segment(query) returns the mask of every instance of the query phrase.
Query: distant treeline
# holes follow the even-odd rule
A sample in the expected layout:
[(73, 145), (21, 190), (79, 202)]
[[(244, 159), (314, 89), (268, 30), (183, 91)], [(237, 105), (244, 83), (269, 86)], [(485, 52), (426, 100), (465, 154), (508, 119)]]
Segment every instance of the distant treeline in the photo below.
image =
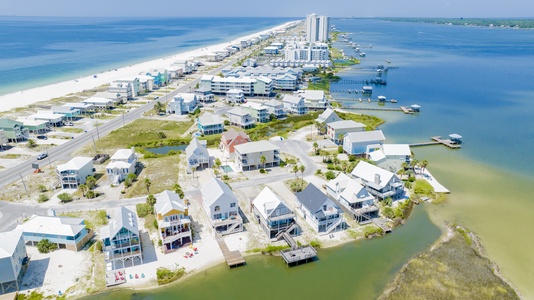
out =
[(454, 25), (474, 26), (497, 27), (522, 28), (534, 28), (534, 19), (499, 19), (465, 18), (382, 18), (383, 20), (399, 22), (415, 22), (426, 23)]

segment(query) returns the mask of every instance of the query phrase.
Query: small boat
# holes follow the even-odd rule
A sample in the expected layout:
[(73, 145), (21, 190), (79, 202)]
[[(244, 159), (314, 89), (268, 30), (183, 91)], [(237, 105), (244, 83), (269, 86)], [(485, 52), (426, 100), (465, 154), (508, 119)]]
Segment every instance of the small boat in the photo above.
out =
[(369, 97), (368, 99), (368, 103), (372, 102), (371, 101)]
[(390, 102), (393, 103), (397, 103), (397, 100), (395, 99), (391, 99)]
[(362, 99), (360, 97), (359, 100), (360, 104), (362, 101)]

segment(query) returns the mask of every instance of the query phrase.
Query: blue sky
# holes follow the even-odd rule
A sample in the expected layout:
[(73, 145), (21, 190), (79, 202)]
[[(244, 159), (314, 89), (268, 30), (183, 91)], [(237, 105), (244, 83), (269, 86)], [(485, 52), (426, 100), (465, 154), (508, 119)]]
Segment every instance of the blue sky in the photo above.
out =
[(287, 17), (303, 17), (308, 13), (313, 12), (334, 17), (385, 17), (389, 16), (412, 17), (534, 17), (534, 0), (528, 0), (377, 0), (272, 0), (262, 1), (240, 0), (158, 0), (154, 1), (140, 0), (119, 1), (115, 0), (0, 0), (1, 9), (0, 15), (17, 16), (86, 16), (109, 17), (144, 17), (220, 16)]

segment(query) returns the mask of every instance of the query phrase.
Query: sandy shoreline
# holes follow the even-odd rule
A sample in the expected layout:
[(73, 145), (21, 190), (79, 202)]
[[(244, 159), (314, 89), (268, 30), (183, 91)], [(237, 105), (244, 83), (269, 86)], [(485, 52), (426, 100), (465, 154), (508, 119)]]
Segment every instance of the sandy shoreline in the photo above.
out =
[(8, 111), (13, 109), (27, 106), (37, 102), (44, 101), (89, 89), (113, 82), (114, 80), (131, 77), (150, 70), (169, 67), (175, 60), (185, 60), (197, 58), (214, 51), (224, 49), (225, 47), (256, 36), (274, 31), (283, 29), (296, 21), (292, 21), (266, 30), (261, 31), (229, 41), (176, 54), (124, 67), (95, 74), (96, 78), (92, 75), (85, 77), (77, 78), (45, 86), (25, 90), (0, 96), (0, 112)]

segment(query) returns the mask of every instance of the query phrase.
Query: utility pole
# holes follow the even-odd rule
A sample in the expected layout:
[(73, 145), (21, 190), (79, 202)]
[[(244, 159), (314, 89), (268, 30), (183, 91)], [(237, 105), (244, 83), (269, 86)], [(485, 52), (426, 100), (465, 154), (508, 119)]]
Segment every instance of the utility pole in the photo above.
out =
[(26, 186), (25, 182), (21, 174), (21, 172), (19, 172), (19, 175), (21, 179), (25, 190), (28, 197), (29, 197), (29, 193)]
[(47, 147), (46, 152), (49, 164), (50, 171), (52, 169), (50, 157), (48, 152), (48, 148)]
[(100, 139), (99, 136), (99, 129), (98, 128), (99, 124), (97, 120), (95, 127), (96, 125), (97, 135), (97, 139), (99, 140)]
[(95, 155), (99, 154), (97, 152), (96, 144), (94, 139), (94, 135), (91, 135), (91, 137), (92, 139), (95, 152)]

